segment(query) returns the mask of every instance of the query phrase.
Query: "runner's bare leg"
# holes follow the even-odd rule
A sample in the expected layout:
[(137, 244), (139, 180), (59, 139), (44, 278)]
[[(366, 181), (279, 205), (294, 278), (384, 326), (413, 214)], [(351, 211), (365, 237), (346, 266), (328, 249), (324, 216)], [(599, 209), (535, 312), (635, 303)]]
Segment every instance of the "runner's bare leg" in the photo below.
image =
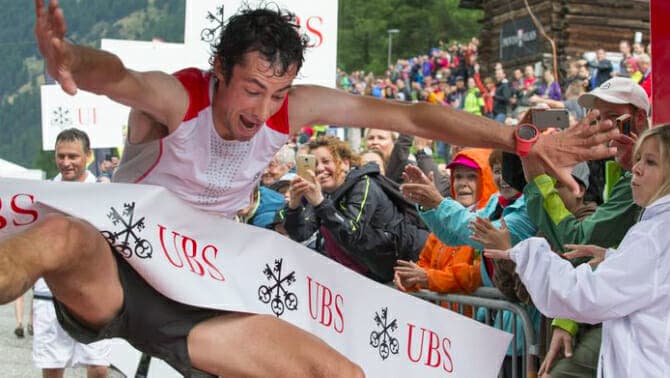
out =
[(196, 368), (218, 376), (233, 377), (363, 377), (364, 373), (359, 367), (317, 337), (287, 322), (269, 315), (235, 313), (224, 315), (204, 321), (193, 328), (188, 337), (188, 348), (192, 365)]
[(31, 287), (39, 277), (44, 277), (53, 293), (79, 320), (93, 328), (101, 327), (112, 319), (123, 306), (123, 292), (118, 276), (116, 262), (106, 241), (94, 227), (85, 221), (63, 215), (51, 214), (46, 216), (31, 228), (0, 240), (0, 303), (6, 303), (21, 295)]

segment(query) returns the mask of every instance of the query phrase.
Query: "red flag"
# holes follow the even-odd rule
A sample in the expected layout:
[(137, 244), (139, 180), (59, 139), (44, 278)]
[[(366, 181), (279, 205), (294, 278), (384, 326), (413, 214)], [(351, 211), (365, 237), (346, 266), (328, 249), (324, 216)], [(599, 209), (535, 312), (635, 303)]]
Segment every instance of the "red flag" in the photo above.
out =
[(667, 102), (670, 98), (670, 87), (667, 83), (670, 78), (670, 40), (670, 23), (663, 17), (670, 14), (670, 2), (666, 0), (654, 0), (650, 1), (651, 22), (652, 58), (652, 110), (653, 124), (656, 125), (664, 123), (670, 123), (670, 106), (663, 106), (663, 101)]

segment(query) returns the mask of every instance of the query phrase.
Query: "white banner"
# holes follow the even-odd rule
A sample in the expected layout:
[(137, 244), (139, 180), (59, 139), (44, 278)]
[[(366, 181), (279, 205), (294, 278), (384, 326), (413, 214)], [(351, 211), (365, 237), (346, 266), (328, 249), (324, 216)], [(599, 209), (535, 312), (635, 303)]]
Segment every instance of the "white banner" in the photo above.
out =
[(174, 300), (202, 307), (257, 313), (273, 314), (316, 335), (363, 367), (368, 376), (427, 377), (496, 377), (512, 335), (372, 281), (274, 232), (234, 222), (195, 210), (161, 187), (129, 184), (83, 185), (75, 183), (0, 179), (0, 238), (35, 223), (45, 212), (58, 211), (87, 220), (102, 232), (138, 272), (157, 290)]
[(57, 85), (42, 85), (41, 90), (42, 148), (46, 151), (54, 150), (56, 137), (63, 130), (69, 128), (76, 128), (86, 132), (89, 136), (91, 143), (91, 148), (112, 148), (122, 146), (128, 117), (129, 108), (117, 103), (113, 102), (106, 97), (97, 95), (84, 91), (78, 91), (75, 96), (68, 95)]

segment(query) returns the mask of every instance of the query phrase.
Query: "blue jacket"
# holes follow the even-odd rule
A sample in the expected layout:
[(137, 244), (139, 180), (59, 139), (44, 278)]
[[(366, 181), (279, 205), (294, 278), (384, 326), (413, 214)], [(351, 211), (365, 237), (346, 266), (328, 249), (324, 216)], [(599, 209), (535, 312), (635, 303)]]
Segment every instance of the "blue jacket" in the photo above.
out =
[[(421, 217), (442, 242), (449, 245), (469, 245), (477, 249), (484, 249), (481, 244), (470, 239), (471, 232), (468, 225), (478, 217), (488, 219), (495, 210), (498, 204), (499, 195), (495, 194), (490, 197), (485, 207), (478, 211), (472, 212), (454, 200), (446, 197), (436, 209), (420, 212)], [(525, 198), (523, 195), (510, 205), (503, 209), (502, 214), (512, 239), (512, 245), (515, 245), (521, 241), (533, 236), (537, 233), (537, 228), (530, 220), (526, 212)], [(526, 354), (522, 347), (523, 335), (521, 318), (516, 318), (516, 325), (517, 353), (521, 355)], [(521, 305), (527, 309), (535, 330), (539, 331), (541, 317), (538, 311), (532, 306)], [(505, 331), (512, 332), (512, 322), (515, 317), (510, 311), (503, 311), (502, 327)], [(492, 281), (485, 267), (486, 263), (482, 262), (481, 267), (482, 282), (484, 286), (493, 287)], [(495, 227), (500, 228), (502, 222), (498, 219), (492, 221)], [(480, 311), (476, 315), (477, 320), (483, 321), (484, 313)], [(508, 349), (507, 354), (512, 355), (512, 343)]]
[[(469, 228), (470, 223), (479, 217), (488, 219), (495, 210), (498, 204), (498, 195), (492, 195), (484, 208), (476, 212), (472, 212), (451, 198), (445, 198), (437, 208), (426, 211), (420, 211), (419, 214), (431, 230), (444, 243), (448, 245), (469, 245), (477, 249), (484, 248), (481, 244), (470, 239), (471, 232)], [(538, 229), (530, 220), (526, 212), (525, 196), (521, 196), (513, 203), (503, 210), (502, 215), (510, 232), (512, 240), (512, 245), (535, 235)], [(500, 229), (500, 219), (491, 222)]]
[(253, 215), (248, 223), (252, 224), (259, 227), (266, 228), (272, 225), (276, 214), (285, 204), (285, 200), (284, 195), (264, 186), (259, 186), (259, 198), (256, 207), (253, 211)]

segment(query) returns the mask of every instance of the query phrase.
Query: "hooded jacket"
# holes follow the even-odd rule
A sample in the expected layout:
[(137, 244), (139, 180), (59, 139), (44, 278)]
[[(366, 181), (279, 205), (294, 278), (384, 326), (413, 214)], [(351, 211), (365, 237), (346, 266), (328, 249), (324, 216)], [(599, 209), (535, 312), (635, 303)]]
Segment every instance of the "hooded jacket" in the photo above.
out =
[[(419, 257), (418, 265), (426, 271), (428, 278), (428, 289), (440, 293), (470, 293), (482, 285), (479, 262), (475, 249), (471, 246), (459, 244), (447, 244), (441, 241), (435, 234), (431, 233)], [(491, 194), (495, 192), (495, 186), (491, 169), (488, 163), (488, 158), (491, 150), (485, 149), (467, 149), (455, 154), (454, 161), (460, 156), (467, 157), (479, 166), (479, 178), (476, 208), (480, 208), (486, 205)], [(454, 179), (452, 174), (451, 179), (451, 195), (455, 197)], [(444, 201), (451, 201), (464, 208), (454, 200), (447, 197)], [(423, 288), (416, 286), (407, 290), (417, 290)]]
[[(367, 175), (380, 172), (377, 164), (367, 164), (361, 167), (354, 167), (348, 174), (344, 182), (352, 180), (356, 182), (343, 193), (336, 191), (324, 199), (322, 203), (315, 207), (307, 205), (286, 211), (285, 227), (290, 237), (297, 241), (305, 240), (319, 229), (325, 242), (318, 249), (333, 259), (354, 270), (380, 282), (390, 282), (393, 278), (396, 259), (415, 260), (425, 243), (428, 233), (407, 222), (404, 215), (396, 207), (381, 188)], [(331, 198), (339, 198), (336, 204)], [(349, 185), (342, 184), (341, 189)]]
[[(425, 289), (440, 293), (470, 293), (474, 291), (482, 285), (482, 281), (479, 266), (480, 262), (479, 257), (474, 248), (467, 246), (449, 246), (441, 242), (435, 235), (431, 233), (420, 255), (417, 265), (426, 271), (428, 279), (428, 285)], [(409, 291), (415, 291), (424, 288), (417, 285), (406, 289)]]

